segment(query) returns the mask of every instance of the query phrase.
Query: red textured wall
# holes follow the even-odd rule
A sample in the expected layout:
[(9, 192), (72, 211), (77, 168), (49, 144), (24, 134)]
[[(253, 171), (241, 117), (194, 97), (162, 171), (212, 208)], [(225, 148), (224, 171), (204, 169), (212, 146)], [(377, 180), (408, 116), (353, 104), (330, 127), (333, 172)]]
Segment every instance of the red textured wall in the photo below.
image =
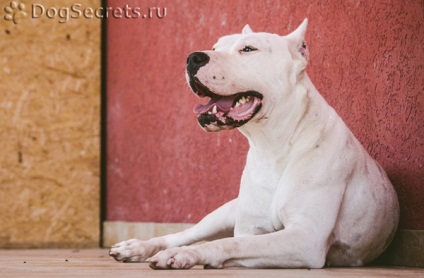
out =
[(155, 18), (147, 19), (109, 18), (107, 30), (107, 210), (107, 220), (114, 221), (194, 222), (223, 203), (237, 196), (240, 177), (247, 149), (247, 143), (237, 131), (206, 133), (199, 128), (192, 108), (198, 101), (185, 84), (184, 69), (187, 55), (196, 50), (209, 49), (219, 36), (240, 31), (247, 22), (254, 30), (286, 34), (294, 29), (306, 17), (310, 18), (307, 37), (311, 58), (307, 71), (318, 90), (338, 112), (370, 153), (384, 166), (399, 195), (402, 212), (401, 227), (407, 229), (424, 229), (424, 138), (424, 50), (424, 1), (345, 1), (341, 4), (329, 1), (269, 1), (219, 0), (141, 1), (115, 0), (108, 3), (112, 7), (141, 7), (142, 12), (151, 7), (166, 8), (166, 16), (161, 19)]

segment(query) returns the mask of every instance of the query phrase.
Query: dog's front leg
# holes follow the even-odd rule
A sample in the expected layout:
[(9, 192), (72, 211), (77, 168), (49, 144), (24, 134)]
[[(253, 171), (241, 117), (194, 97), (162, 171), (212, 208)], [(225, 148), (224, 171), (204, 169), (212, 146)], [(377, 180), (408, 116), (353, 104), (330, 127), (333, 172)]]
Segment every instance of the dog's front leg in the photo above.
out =
[(149, 240), (144, 241), (136, 239), (131, 239), (117, 244), (112, 247), (109, 254), (118, 261), (127, 262), (141, 262), (154, 255), (158, 252), (165, 249), (191, 244), (199, 241), (216, 239), (233, 236), (235, 221), (235, 215), (237, 199), (234, 199), (209, 214), (197, 224), (190, 228), (181, 232), (160, 237), (153, 238)]
[(218, 240), (199, 245), (168, 249), (160, 252), (148, 260), (152, 268), (157, 269), (187, 269), (197, 265), (204, 265), (205, 268), (218, 268), (239, 266), (253, 268), (321, 268), (325, 265), (326, 249), (326, 242), (322, 236), (305, 232), (304, 227), (297, 227), (293, 226), (280, 231), (268, 234), (248, 236), (243, 236)]

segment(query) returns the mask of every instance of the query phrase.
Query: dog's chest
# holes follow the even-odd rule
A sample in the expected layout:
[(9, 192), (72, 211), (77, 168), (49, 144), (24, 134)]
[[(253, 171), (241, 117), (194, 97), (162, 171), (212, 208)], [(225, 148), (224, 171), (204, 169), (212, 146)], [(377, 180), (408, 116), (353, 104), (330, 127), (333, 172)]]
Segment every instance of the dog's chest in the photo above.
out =
[(243, 173), (242, 182), (238, 198), (235, 229), (234, 231), (235, 236), (244, 235), (255, 235), (273, 232), (282, 228), (282, 224), (280, 222), (276, 212), (272, 206), (276, 191), (280, 174), (272, 167), (267, 163), (249, 163), (249, 158), (246, 167)]

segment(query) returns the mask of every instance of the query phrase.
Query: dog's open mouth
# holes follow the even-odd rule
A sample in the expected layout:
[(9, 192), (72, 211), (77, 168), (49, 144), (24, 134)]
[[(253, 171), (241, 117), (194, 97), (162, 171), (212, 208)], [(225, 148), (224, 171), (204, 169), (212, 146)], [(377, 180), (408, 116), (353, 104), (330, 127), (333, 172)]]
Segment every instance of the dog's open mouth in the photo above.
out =
[(199, 82), (195, 82), (191, 87), (195, 93), (201, 97), (208, 97), (211, 99), (205, 104), (199, 104), (195, 106), (194, 111), (198, 116), (198, 121), (201, 126), (208, 131), (217, 131), (223, 129), (230, 129), (242, 126), (243, 125), (253, 118), (262, 106), (262, 100), (263, 96), (259, 93), (255, 91), (249, 91), (237, 93), (229, 96), (223, 96), (215, 94)]

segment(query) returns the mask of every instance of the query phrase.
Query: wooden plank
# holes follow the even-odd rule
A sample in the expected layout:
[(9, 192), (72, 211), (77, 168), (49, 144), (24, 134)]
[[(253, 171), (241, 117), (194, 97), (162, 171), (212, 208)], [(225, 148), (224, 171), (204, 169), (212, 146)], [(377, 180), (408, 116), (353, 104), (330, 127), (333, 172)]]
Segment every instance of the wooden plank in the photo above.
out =
[(413, 277), (424, 277), (424, 269), (416, 268), (392, 267), (334, 268), (320, 269), (316, 270), (298, 269), (247, 269), (237, 268), (217, 270), (205, 270), (201, 267), (196, 267), (190, 270), (172, 270), (160, 271), (150, 269), (146, 263), (134, 263), (128, 264), (116, 262), (108, 256), (107, 250), (103, 249), (92, 249), (90, 250), (0, 250), (0, 274), (1, 278), (16, 277), (88, 277), (94, 278), (99, 277), (103, 278), (112, 277), (179, 277), (183, 278), (190, 277), (241, 277), (245, 278), (270, 277), (312, 277), (316, 278), (325, 277)]

